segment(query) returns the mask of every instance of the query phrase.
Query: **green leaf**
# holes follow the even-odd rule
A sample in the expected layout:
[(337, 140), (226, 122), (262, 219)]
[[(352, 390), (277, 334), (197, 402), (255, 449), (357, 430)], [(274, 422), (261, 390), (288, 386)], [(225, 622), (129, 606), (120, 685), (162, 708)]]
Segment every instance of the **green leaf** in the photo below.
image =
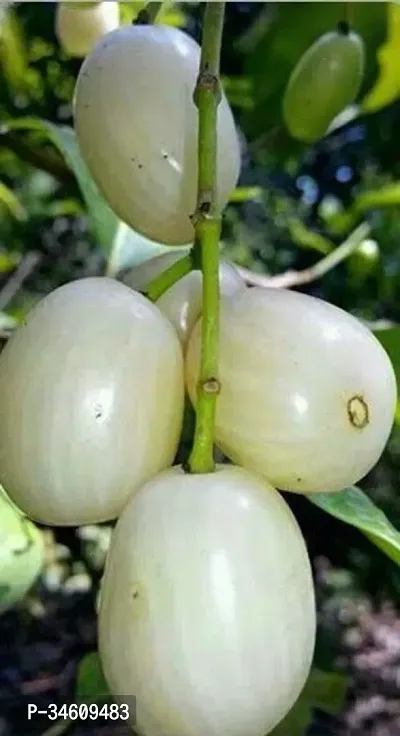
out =
[(4, 489), (0, 485), (0, 614), (22, 600), (40, 573), (44, 563), (44, 547), (42, 534), (38, 527), (26, 517), (7, 495)]
[(396, 325), (379, 328), (374, 329), (374, 334), (388, 354), (392, 363), (396, 376), (398, 389), (400, 395), (400, 326)]
[(289, 713), (272, 732), (271, 736), (304, 736), (305, 729), (311, 724), (313, 707), (332, 715), (338, 715), (342, 711), (349, 679), (337, 673), (322, 671), (314, 668), (311, 672), (302, 693)]
[(390, 522), (385, 515), (361, 489), (352, 487), (339, 492), (307, 494), (308, 499), (324, 511), (348, 524), (357, 528), (362, 532), (393, 561), (400, 565), (400, 533)]
[(388, 11), (387, 25), (388, 29), (386, 42), (378, 49), (377, 56), (380, 67), (379, 77), (374, 85), (362, 102), (361, 106), (363, 111), (368, 112), (374, 112), (388, 105), (396, 100), (400, 95), (400, 59), (398, 51), (400, 44), (400, 6), (396, 3), (388, 3)]
[(92, 702), (96, 702), (102, 700), (107, 700), (110, 696), (109, 689), (105, 679), (99, 655), (97, 652), (91, 652), (84, 657), (81, 661), (78, 669), (76, 687), (76, 696), (79, 701)]
[(99, 244), (107, 251), (110, 249), (119, 221), (117, 217), (105, 201), (92, 178), (80, 153), (79, 147), (74, 130), (67, 126), (59, 126), (43, 120), (43, 124), (47, 129), (51, 139), (63, 155), (68, 165), (72, 170), (76, 177), (87, 206)]
[[(114, 276), (120, 271), (124, 269), (136, 266), (149, 259), (156, 256), (169, 251), (176, 250), (176, 246), (169, 246), (153, 242), (128, 227), (125, 223), (120, 222), (114, 236), (112, 248), (108, 261), (107, 271), (107, 275)], [(187, 251), (189, 247), (183, 246), (179, 246), (183, 256)]]
[(5, 184), (0, 181), (0, 204), (4, 205), (13, 217), (21, 221), (26, 219), (27, 215), (22, 205), (19, 201), (17, 197)]
[(114, 277), (121, 269), (135, 266), (150, 258), (175, 247), (153, 242), (133, 230), (123, 223), (108, 205), (98, 189), (81, 155), (75, 132), (72, 127), (56, 125), (47, 121), (34, 118), (26, 118), (8, 122), (7, 126), (15, 130), (28, 130), (40, 133), (50, 140), (57, 148), (76, 177), (78, 185), (86, 204), (88, 215), (92, 223), (94, 233), (100, 246), (108, 256), (107, 274)]
[[(398, 395), (400, 398), (400, 326), (396, 325), (391, 325), (387, 327), (374, 328), (374, 333), (376, 337), (380, 342), (388, 354), (393, 366), (395, 372), (397, 384)], [(400, 424), (400, 399), (399, 397), (397, 404), (395, 419), (396, 424)]]

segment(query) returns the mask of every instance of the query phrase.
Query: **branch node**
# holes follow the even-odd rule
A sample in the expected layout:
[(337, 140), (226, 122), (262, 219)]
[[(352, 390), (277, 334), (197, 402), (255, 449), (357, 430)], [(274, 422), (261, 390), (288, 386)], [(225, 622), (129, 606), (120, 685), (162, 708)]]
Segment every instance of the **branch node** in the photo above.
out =
[(221, 85), (218, 76), (207, 71), (208, 70), (203, 70), (199, 74), (193, 96), (194, 101), (197, 107), (199, 106), (199, 96), (202, 90), (207, 91), (212, 93), (218, 103), (220, 102), (222, 94), (221, 91)]
[(211, 377), (204, 380), (199, 383), (199, 388), (204, 394), (211, 395), (218, 395), (221, 390), (221, 385), (218, 379), (214, 377)]

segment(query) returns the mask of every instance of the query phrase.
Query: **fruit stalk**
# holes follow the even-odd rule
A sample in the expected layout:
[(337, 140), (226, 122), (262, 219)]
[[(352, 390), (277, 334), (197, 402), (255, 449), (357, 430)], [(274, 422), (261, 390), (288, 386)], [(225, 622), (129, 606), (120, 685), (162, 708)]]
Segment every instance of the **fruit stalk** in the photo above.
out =
[(150, 24), (154, 23), (159, 12), (162, 6), (162, 2), (149, 2), (138, 14), (135, 20), (135, 24), (142, 24), (140, 25)]
[(194, 98), (198, 111), (199, 128), (198, 133), (198, 191), (196, 212), (193, 217), (196, 237), (195, 248), (199, 253), (203, 280), (203, 311), (200, 368), (197, 392), (196, 420), (193, 446), (188, 463), (188, 470), (192, 473), (205, 473), (214, 471), (213, 445), (216, 402), (220, 387), (218, 377), (219, 297), (219, 244), (221, 225), (221, 214), (217, 208), (215, 195), (216, 183), (217, 123), (218, 106), (221, 98), (221, 90), (219, 77), (221, 48), (225, 8), (225, 2), (211, 2), (206, 3), (204, 18), (200, 67)]
[(151, 281), (151, 282), (147, 287), (145, 294), (151, 301), (155, 302), (169, 289), (179, 280), (190, 272), (193, 267), (193, 259), (191, 254), (188, 254), (172, 265)]

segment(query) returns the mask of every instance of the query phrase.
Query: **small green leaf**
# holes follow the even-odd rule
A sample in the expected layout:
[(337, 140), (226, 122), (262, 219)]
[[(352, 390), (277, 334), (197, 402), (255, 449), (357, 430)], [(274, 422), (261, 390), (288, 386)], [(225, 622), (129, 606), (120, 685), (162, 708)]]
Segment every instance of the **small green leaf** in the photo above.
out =
[(21, 221), (26, 219), (27, 216), (25, 210), (15, 194), (3, 183), (0, 180), (0, 203), (6, 207), (13, 217)]
[(357, 528), (362, 532), (393, 561), (400, 565), (400, 533), (390, 522), (385, 515), (362, 490), (356, 487), (352, 487), (339, 492), (325, 493), (314, 493), (307, 496), (310, 501), (326, 512), (348, 524)]
[(76, 696), (79, 701), (94, 702), (102, 700), (107, 700), (110, 696), (109, 690), (104, 676), (99, 654), (96, 652), (91, 652), (84, 657), (81, 661), (78, 669), (76, 687)]
[(349, 680), (344, 676), (333, 672), (325, 672), (313, 668), (300, 696), (288, 714), (273, 731), (271, 736), (304, 736), (305, 731), (311, 722), (313, 708), (317, 708), (331, 715), (338, 715), (342, 710)]

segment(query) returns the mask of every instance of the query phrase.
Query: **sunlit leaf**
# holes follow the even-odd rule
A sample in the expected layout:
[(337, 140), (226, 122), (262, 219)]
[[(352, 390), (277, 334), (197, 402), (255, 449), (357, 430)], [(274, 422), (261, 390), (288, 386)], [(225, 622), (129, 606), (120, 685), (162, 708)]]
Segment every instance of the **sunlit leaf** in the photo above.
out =
[(390, 104), (400, 96), (400, 58), (399, 54), (400, 42), (400, 6), (396, 3), (388, 3), (387, 35), (387, 39), (377, 52), (377, 56), (380, 67), (379, 77), (374, 85), (363, 101), (361, 106), (364, 111), (369, 112), (374, 112), (385, 106)]
[(40, 573), (44, 563), (44, 548), (42, 534), (38, 527), (23, 514), (8, 497), (4, 489), (0, 486), (0, 614), (12, 607), (22, 599), (33, 584)]
[[(131, 229), (124, 223), (120, 222), (114, 236), (112, 248), (108, 261), (107, 272), (108, 276), (114, 276), (120, 271), (127, 268), (136, 266), (149, 259), (156, 256), (169, 251), (176, 250), (176, 246), (168, 246), (151, 241)], [(183, 256), (187, 248), (181, 247)]]
[(24, 208), (17, 197), (4, 183), (0, 182), (0, 204), (6, 207), (13, 217), (19, 220), (25, 220), (27, 216)]
[(325, 493), (315, 493), (307, 495), (309, 500), (323, 510), (344, 522), (357, 528), (362, 532), (393, 561), (400, 565), (400, 533), (390, 522), (385, 515), (363, 491), (355, 486), (339, 492)]

